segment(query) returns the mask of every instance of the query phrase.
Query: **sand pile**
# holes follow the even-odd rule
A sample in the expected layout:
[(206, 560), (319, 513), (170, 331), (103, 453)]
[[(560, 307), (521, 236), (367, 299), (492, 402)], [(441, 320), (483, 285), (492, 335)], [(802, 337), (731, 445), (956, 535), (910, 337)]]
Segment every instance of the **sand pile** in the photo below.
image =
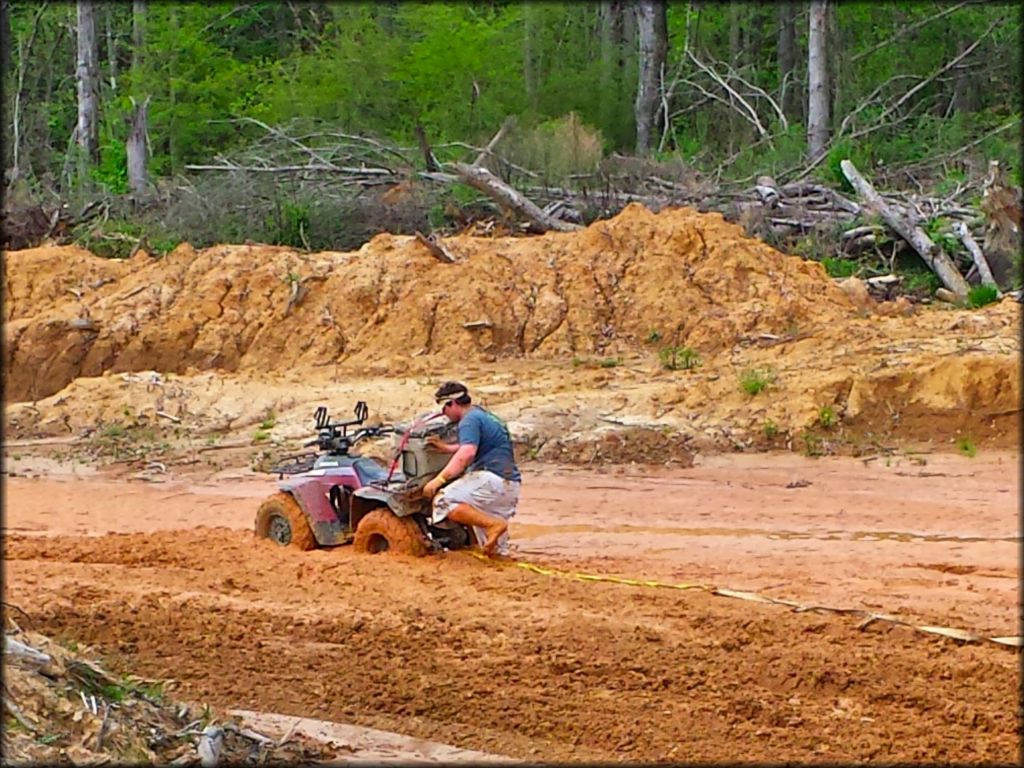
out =
[(7, 254), (5, 370), (8, 402), (47, 397), (80, 376), (96, 376), (108, 371), (271, 370), (336, 363), (379, 371), (402, 370), (410, 357), (424, 357), (440, 366), (469, 359), (488, 360), (509, 356), (548, 358), (579, 355), (615, 355), (634, 350), (651, 338), (713, 354), (751, 333), (781, 334), (792, 328), (808, 329), (855, 316), (858, 310), (815, 263), (779, 253), (715, 215), (675, 208), (656, 215), (634, 204), (613, 219), (596, 223), (579, 233), (496, 239), (460, 236), (445, 242), (460, 261), (443, 265), (412, 238), (380, 235), (356, 252), (303, 254), (284, 248), (255, 245), (221, 245), (196, 252), (186, 244), (159, 260), (140, 253), (128, 262), (110, 262), (76, 248), (41, 248)]

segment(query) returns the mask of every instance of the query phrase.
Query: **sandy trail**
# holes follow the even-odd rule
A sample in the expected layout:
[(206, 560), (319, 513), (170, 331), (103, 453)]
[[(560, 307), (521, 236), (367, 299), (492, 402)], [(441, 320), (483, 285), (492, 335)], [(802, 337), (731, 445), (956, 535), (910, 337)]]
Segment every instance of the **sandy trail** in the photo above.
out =
[[(951, 454), (865, 461), (842, 458), (809, 459), (785, 454), (713, 457), (689, 470), (585, 469), (545, 466), (532, 469), (512, 531), (520, 560), (543, 562), (553, 559), (583, 561), (607, 573), (707, 583), (830, 606), (868, 609), (995, 634), (1015, 634), (1020, 532), (1015, 508), (1019, 487), (1015, 458), (1008, 454), (972, 459)], [(273, 488), (273, 477), (229, 470), (207, 479), (172, 477), (160, 483), (51, 476), (37, 479), (12, 478), (8, 484), (6, 531), (86, 536), (191, 529), (205, 524), (250, 531), (255, 506)]]
[[(1016, 752), (1018, 656), (993, 645), (964, 645), (880, 623), (858, 630), (861, 617), (797, 612), (710, 595), (560, 579), (453, 555), (419, 559), (355, 556), (348, 547), (302, 554), (253, 540), (249, 532), (255, 507), (274, 479), (232, 469), (213, 476), (173, 475), (158, 483), (132, 481), (106, 473), (9, 478), (6, 485), (7, 599), (30, 610), (44, 631), (92, 642), (140, 674), (177, 679), (185, 692), (218, 704), (349, 722), (533, 760), (732, 760), (741, 740), (754, 760), (1012, 760)], [(521, 560), (580, 571), (712, 584), (826, 606), (864, 608), (992, 635), (1016, 634), (1019, 544), (1016, 457), (1006, 454), (880, 459), (812, 459), (787, 455), (717, 456), (689, 469), (527, 467), (527, 482), (512, 532)]]

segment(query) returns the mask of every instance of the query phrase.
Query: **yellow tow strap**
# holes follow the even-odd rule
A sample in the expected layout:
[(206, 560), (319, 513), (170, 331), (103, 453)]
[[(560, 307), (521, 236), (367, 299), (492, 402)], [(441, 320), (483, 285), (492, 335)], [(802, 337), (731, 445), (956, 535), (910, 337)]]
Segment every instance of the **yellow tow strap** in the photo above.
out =
[(886, 622), (911, 628), (919, 632), (943, 636), (966, 642), (990, 642), (1007, 647), (1018, 648), (1024, 647), (1024, 638), (1017, 636), (992, 637), (979, 635), (965, 630), (929, 625), (916, 625), (892, 615), (875, 613), (861, 609), (831, 607), (819, 605), (807, 605), (788, 600), (774, 598), (747, 591), (742, 591), (698, 583), (669, 583), (653, 580), (636, 579), (606, 575), (585, 573), (540, 566), (530, 562), (517, 560), (495, 561), (474, 550), (470, 550), (470, 554), (487, 564), (508, 567), (515, 567), (539, 574), (588, 582), (605, 582), (630, 586), (682, 590), (702, 590), (715, 595), (757, 602), (783, 605), (796, 612), (826, 612), (863, 615), (866, 619), (858, 627), (862, 629), (876, 621)]

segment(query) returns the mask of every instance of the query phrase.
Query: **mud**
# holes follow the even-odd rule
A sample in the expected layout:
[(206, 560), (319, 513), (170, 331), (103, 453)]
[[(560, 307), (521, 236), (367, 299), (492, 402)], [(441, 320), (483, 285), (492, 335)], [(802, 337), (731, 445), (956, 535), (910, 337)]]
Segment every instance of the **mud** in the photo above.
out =
[[(249, 243), (109, 263), (77, 249), (45, 248), (5, 254), (4, 599), (29, 612), (36, 631), (98, 647), (114, 671), (176, 680), (183, 695), (221, 707), (340, 722), (526, 760), (717, 762), (1018, 762), (1020, 651), (987, 642), (963, 643), (885, 621), (864, 622), (865, 612), (992, 637), (1019, 635), (1019, 305), (1009, 299), (982, 309), (894, 306), (852, 299), (814, 264), (772, 250), (713, 215), (631, 208), (580, 233), (529, 238), (449, 238), (460, 263), (441, 265), (411, 239), (381, 235), (355, 253), (304, 253)], [(439, 380), (467, 380), (476, 400), (507, 420), (526, 480), (520, 510), (512, 525), (513, 563), (485, 563), (464, 553), (413, 559), (356, 554), (350, 547), (301, 553), (252, 538), (254, 511), (275, 486), (262, 470), (309, 439), (316, 405), (342, 417), (366, 399), (373, 420), (399, 421), (429, 410)], [(566, 578), (517, 566), (727, 588), (800, 603), (805, 610), (684, 590)], [(668, 370), (665, 355), (685, 348), (694, 367)], [(765, 381), (763, 392), (743, 390), (753, 370)], [(389, 456), (387, 443), (362, 445), (370, 455)]]
[[(835, 613), (801, 612), (706, 594), (555, 578), (454, 554), (415, 560), (357, 555), (348, 547), (302, 554), (252, 539), (252, 515), (269, 484), (238, 471), (233, 475), (173, 475), (156, 484), (109, 475), (14, 477), (7, 482), (6, 599), (31, 609), (40, 630), (103, 647), (112, 664), (144, 676), (178, 680), (182, 694), (222, 706), (339, 721), (530, 760), (732, 761), (739, 743), (751, 761), (1012, 761), (1017, 751), (1019, 660), (1015, 651), (989, 644), (963, 644)], [(763, 455), (715, 457), (688, 469), (597, 471), (534, 465), (512, 533), (517, 560), (576, 571), (712, 584), (828, 607), (859, 608), (990, 635), (1017, 634), (1017, 481), (1013, 456), (934, 456), (868, 461)]]

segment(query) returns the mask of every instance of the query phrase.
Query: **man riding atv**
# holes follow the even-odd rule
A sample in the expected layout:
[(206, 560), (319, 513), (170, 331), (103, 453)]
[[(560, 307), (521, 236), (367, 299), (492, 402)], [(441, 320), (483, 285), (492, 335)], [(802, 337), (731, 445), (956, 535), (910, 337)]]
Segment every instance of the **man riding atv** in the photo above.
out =
[(507, 427), (499, 418), (479, 406), (473, 405), (468, 389), (461, 382), (449, 381), (441, 385), (435, 393), (435, 401), (442, 406), (442, 414), (458, 425), (458, 444), (449, 444), (434, 436), (426, 441), (436, 451), (453, 454), (444, 469), (423, 487), (422, 495), (433, 500), (432, 520), (436, 525), (447, 519), (472, 528), (485, 555), (508, 555), (508, 520), (515, 514), (520, 492), (521, 476), (515, 462), (512, 443)]

